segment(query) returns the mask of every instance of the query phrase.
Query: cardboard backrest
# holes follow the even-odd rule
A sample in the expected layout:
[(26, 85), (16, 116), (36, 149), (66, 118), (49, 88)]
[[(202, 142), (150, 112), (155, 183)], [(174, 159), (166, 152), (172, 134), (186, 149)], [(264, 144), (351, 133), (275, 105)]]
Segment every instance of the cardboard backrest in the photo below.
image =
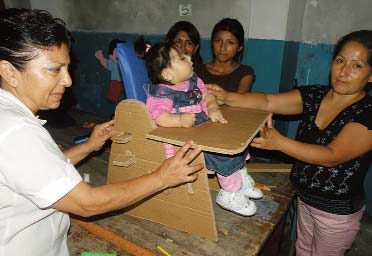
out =
[[(153, 172), (162, 164), (165, 159), (165, 154), (163, 143), (153, 140), (146, 139), (146, 134), (156, 127), (144, 103), (137, 100), (130, 99), (122, 101), (117, 105), (115, 113), (115, 130), (131, 135), (129, 139), (119, 140), (113, 139), (108, 166), (108, 173), (107, 182), (110, 184), (129, 180)], [(147, 198), (128, 209), (127, 213), (133, 216), (170, 226), (177, 229), (214, 240), (218, 239), (212, 200), (208, 181), (207, 170), (203, 169), (198, 175), (198, 179), (193, 184), (187, 184), (175, 187)], [(202, 163), (205, 167), (204, 155), (200, 154), (193, 162), (193, 164)], [(180, 148), (175, 145), (175, 152)], [(194, 193), (190, 193), (190, 185)]]
[(133, 44), (131, 43), (119, 43), (117, 46), (117, 51), (118, 61), (124, 84), (127, 99), (135, 99), (146, 103), (146, 94), (144, 90), (143, 85), (149, 81), (147, 70), (146, 70), (144, 61), (136, 56)]

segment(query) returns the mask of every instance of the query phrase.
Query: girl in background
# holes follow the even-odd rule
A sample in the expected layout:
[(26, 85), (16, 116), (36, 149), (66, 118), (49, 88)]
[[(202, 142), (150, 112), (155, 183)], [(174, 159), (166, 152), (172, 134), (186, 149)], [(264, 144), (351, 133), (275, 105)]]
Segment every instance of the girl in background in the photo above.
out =
[(211, 37), (211, 44), (213, 55), (213, 61), (204, 65), (196, 66), (195, 71), (202, 80), (207, 84), (216, 84), (228, 91), (241, 93), (245, 93), (250, 91), (255, 78), (254, 70), (249, 66), (239, 64), (243, 56), (244, 48), (244, 30), (239, 20), (228, 18), (223, 19), (214, 26)]
[(171, 43), (179, 49), (182, 53), (191, 57), (192, 62), (196, 65), (201, 65), (203, 61), (200, 55), (200, 35), (198, 31), (195, 26), (191, 23), (186, 21), (179, 21), (172, 26), (169, 30), (166, 36), (166, 41)]
[[(219, 122), (223, 123), (227, 122), (224, 118), (221, 112), (214, 96), (208, 92), (204, 85), (203, 81), (194, 74), (193, 69), (193, 64), (189, 55), (184, 54), (177, 48), (170, 43), (159, 43), (152, 46), (145, 56), (145, 61), (149, 76), (152, 83), (144, 86), (148, 96), (146, 104), (152, 117), (157, 125), (165, 127), (184, 127), (188, 128), (203, 123), (209, 119), (214, 122)], [(241, 172), (244, 167), (247, 154), (245, 150), (242, 154), (230, 156), (212, 153), (204, 153), (207, 168), (216, 171), (219, 182), (222, 188), (217, 195), (216, 202), (221, 207), (244, 216), (248, 216), (253, 215), (256, 211), (256, 206), (249, 198), (260, 198), (263, 196), (261, 191), (251, 186), (251, 181), (245, 176), (241, 176)], [(174, 152), (173, 145), (166, 145), (166, 157), (170, 157)]]
[[(216, 24), (213, 29), (211, 39), (211, 44), (213, 55), (213, 62), (195, 67), (195, 71), (205, 84), (217, 84), (225, 90), (227, 91), (241, 93), (246, 93), (250, 91), (255, 78), (254, 70), (249, 66), (240, 64), (244, 50), (244, 30), (241, 24), (237, 19), (225, 18)], [(250, 186), (254, 187), (255, 183), (252, 177), (248, 173), (247, 167), (242, 169), (242, 174), (245, 179), (250, 181)], [(251, 157), (248, 153), (247, 160)]]

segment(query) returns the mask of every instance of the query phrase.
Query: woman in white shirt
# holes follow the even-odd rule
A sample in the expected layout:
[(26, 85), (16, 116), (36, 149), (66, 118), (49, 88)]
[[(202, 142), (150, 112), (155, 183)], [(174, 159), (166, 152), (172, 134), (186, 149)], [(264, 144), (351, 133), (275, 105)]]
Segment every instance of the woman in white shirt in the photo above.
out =
[(90, 216), (118, 209), (123, 208), (165, 188), (196, 180), (196, 173), (203, 165), (188, 165), (200, 152), (200, 148), (187, 153), (193, 142), (186, 143), (173, 158), (166, 161), (153, 173), (125, 182), (97, 187), (91, 187), (83, 181), (73, 165), (80, 161), (90, 153), (100, 149), (107, 139), (111, 138), (115, 133), (112, 121), (97, 125), (88, 141), (62, 152), (42, 125), (46, 122), (38, 119), (36, 115), (39, 110), (53, 109), (58, 108), (64, 92), (72, 83), (68, 70), (70, 62), (69, 52), (70, 44), (70, 34), (62, 20), (53, 18), (47, 11), (22, 9), (7, 9), (0, 13), (0, 120), (0, 255), (68, 255), (67, 240), (67, 233), (69, 222), (68, 212), (83, 216)]

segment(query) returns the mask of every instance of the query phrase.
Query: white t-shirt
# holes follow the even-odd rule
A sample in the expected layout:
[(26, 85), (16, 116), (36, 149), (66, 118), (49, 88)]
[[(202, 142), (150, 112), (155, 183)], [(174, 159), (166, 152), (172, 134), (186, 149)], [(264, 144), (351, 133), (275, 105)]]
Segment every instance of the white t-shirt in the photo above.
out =
[(75, 168), (64, 155), (58, 147), (46, 129), (42, 125), (46, 122), (36, 118), (33, 114), (23, 103), (10, 93), (0, 88), (0, 255), (55, 256), (69, 255), (67, 244), (67, 233), (70, 223), (68, 215), (49, 207), (74, 188), (82, 179), (80, 175)]

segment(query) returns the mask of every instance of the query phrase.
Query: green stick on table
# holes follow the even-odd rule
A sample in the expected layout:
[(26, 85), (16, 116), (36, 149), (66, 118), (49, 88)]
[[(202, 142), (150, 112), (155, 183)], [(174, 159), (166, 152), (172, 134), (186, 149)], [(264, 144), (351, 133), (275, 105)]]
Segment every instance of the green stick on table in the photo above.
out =
[(81, 256), (118, 256), (115, 254), (106, 254), (91, 252), (83, 252), (82, 251)]

